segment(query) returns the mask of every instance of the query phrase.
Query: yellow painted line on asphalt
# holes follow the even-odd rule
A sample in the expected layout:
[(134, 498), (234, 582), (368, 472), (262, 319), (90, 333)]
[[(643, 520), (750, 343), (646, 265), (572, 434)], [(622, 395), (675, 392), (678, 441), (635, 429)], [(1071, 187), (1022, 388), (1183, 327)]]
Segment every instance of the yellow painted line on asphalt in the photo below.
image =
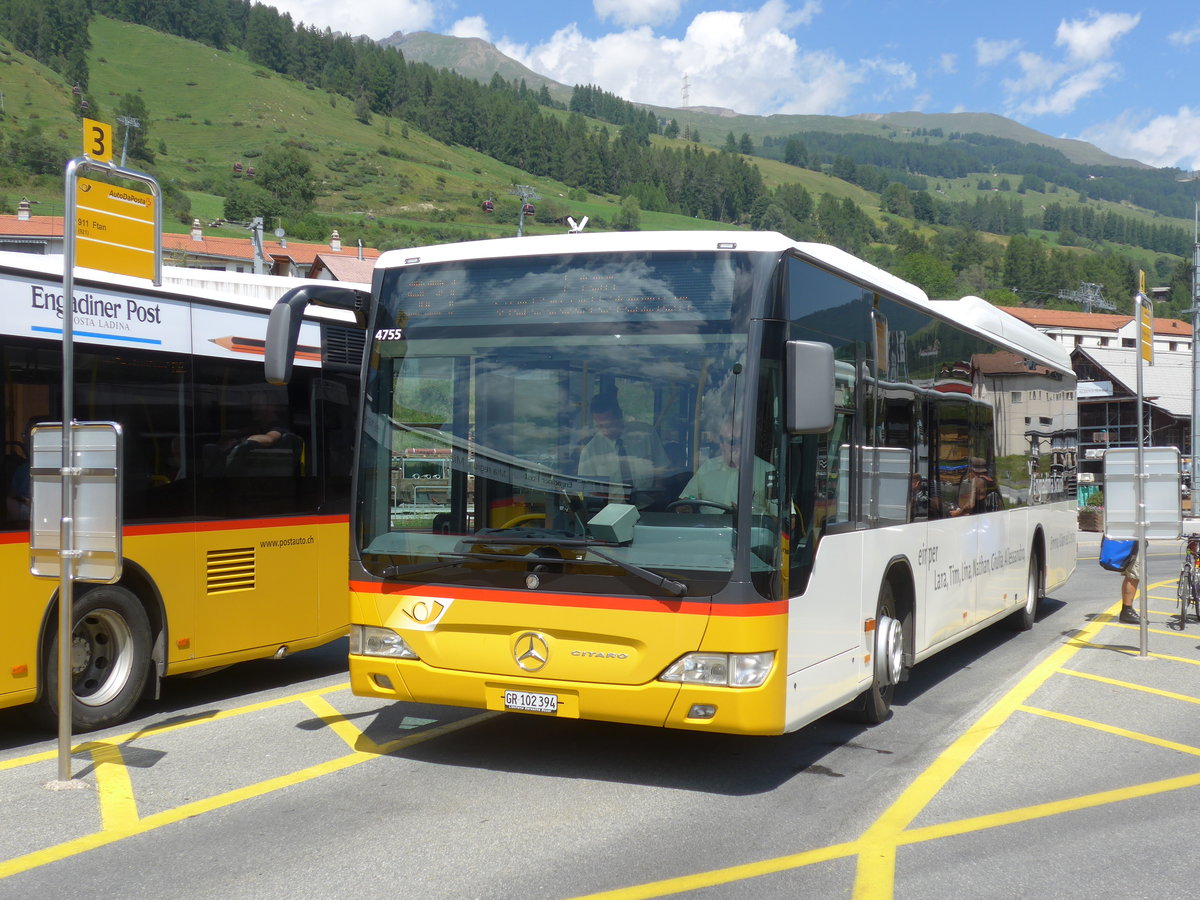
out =
[[(355, 726), (323, 697), (318, 695), (305, 695), (300, 700), (313, 711), (323, 723), (346, 742), (351, 749), (378, 755), (384, 755), (420, 742), (414, 739), (419, 735), (411, 735), (378, 744)], [(436, 729), (438, 738), (503, 714), (499, 712), (482, 712), (441, 726)], [(422, 735), (430, 732), (421, 732)]]
[(1064, 668), (1060, 670), (1060, 674), (1095, 681), (1130, 690), (1138, 691), (1180, 701), (1200, 704), (1200, 698), (1129, 682), (1119, 680), (1077, 670)]
[(860, 842), (854, 841), (820, 848), (786, 856), (673, 878), (581, 896), (575, 900), (644, 900), (687, 891), (698, 890), (737, 882), (843, 858), (851, 857), (860, 852)]
[(646, 900), (691, 890), (699, 890), (854, 856), (873, 855), (880, 864), (894, 864), (898, 848), (1042, 819), (1200, 786), (1200, 773), (1197, 773), (984, 815), (904, 830), (891, 845), (862, 839), (768, 860), (587, 895), (574, 900)]
[(1200, 773), (1151, 782), (995, 813), (934, 825), (908, 829), (896, 838), (899, 845), (909, 845), (949, 837), (959, 836), (1002, 826), (1024, 823), (1067, 813), (1105, 806), (1128, 800), (1144, 798), (1185, 789), (1200, 787)]
[[(499, 715), (493, 712), (485, 712), (379, 744), (368, 738), (324, 699), (323, 695), (350, 688), (348, 683), (332, 688), (325, 688), (247, 706), (214, 715), (132, 733), (105, 743), (84, 744), (80, 749), (91, 751), (96, 764), (96, 778), (102, 813), (102, 830), (8, 860), (0, 861), (0, 879), (197, 816), (306, 782), (463, 729)], [(355, 750), (350, 754), (293, 772), (144, 817), (138, 818), (131, 781), (117, 745), (151, 734), (158, 734), (298, 701), (317, 712), (322, 721), (336, 724), (334, 731)], [(50, 752), (23, 758), (26, 763), (52, 758), (57, 754)]]
[(1200, 747), (1197, 747), (1163, 739), (1100, 722), (1040, 708), (1021, 705), (1020, 711), (1060, 721), (1065, 723), (1087, 728), (1120, 737), (1192, 755), (1200, 756)]
[[(1070, 643), (1080, 648), (1109, 650), (1132, 656), (1137, 656), (1141, 653), (1138, 648), (1132, 648), (1126, 645), (1118, 645), (1093, 642), (1089, 641), (1072, 639)], [(1151, 658), (1200, 666), (1200, 659), (1157, 653), (1148, 651), (1147, 656)]]
[(139, 817), (131, 778), (119, 745), (108, 743), (98, 743), (89, 747), (93, 761), (103, 830), (125, 830), (135, 826)]
[[(1166, 629), (1148, 628), (1148, 633), (1156, 635), (1167, 636), (1178, 638), (1189, 638), (1194, 641), (1197, 640), (1197, 634), (1193, 633), (1189, 635), (1186, 631), (1182, 631), (1171, 628)], [(1140, 625), (1133, 625), (1114, 622), (1112, 626), (1122, 629), (1140, 631)]]
[[(888, 900), (893, 896), (896, 855), (899, 846), (1019, 821), (1088, 806), (1087, 798), (1075, 798), (1076, 806), (1045, 804), (1031, 808), (1034, 812), (1016, 810), (927, 828), (909, 829), (910, 824), (972, 755), (1045, 682), (1082, 648), (1089, 645), (1087, 640), (1115, 620), (1116, 606), (1083, 627), (1076, 637), (1066, 641), (958, 738), (906, 789), (892, 806), (857, 840), (781, 857), (587, 895), (576, 900), (640, 900), (727, 884), (833, 860), (858, 856), (854, 896), (860, 900)], [(1174, 789), (1200, 783), (1200, 774), (1191, 781), (1164, 789)], [(1104, 802), (1114, 802), (1106, 792)]]
[[(226, 720), (259, 711), (289, 704), (308, 696), (317, 696), (351, 689), (348, 681), (340, 684), (277, 698), (227, 710), (190, 717), (180, 721), (171, 721), (107, 739), (108, 743), (122, 745), (153, 735), (159, 735), (197, 726)], [(0, 762), (0, 771), (12, 769), (56, 759), (58, 750), (54, 749)], [(72, 756), (89, 750), (90, 742), (72, 747)]]
[[(1111, 611), (1084, 626), (1078, 634), (1057, 649), (988, 710), (938, 757), (864, 833), (862, 841), (880, 846), (897, 846), (914, 819), (921, 813), (968, 760), (974, 755), (987, 739), (999, 729), (1026, 700), (1080, 650), (1082, 644), (1111, 622)], [(853, 896), (858, 900), (889, 900), (893, 897), (895, 876), (895, 855), (864, 854), (859, 857)]]

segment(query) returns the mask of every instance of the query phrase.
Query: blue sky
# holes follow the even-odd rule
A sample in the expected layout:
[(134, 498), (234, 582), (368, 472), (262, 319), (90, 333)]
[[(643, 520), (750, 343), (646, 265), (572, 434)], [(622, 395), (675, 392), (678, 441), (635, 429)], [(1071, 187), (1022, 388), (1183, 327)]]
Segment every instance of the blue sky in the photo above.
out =
[(679, 108), (686, 75), (690, 105), (723, 107), (758, 116), (780, 113), (847, 115), (903, 111), (999, 113), (1052, 136), (1084, 139), (1113, 154), (1158, 166), (1200, 169), (1200, 3), (1171, 0), (1102, 3), (1013, 0), (1003, 3), (967, 3), (955, 0), (561, 0), (273, 0), (268, 4), (290, 13), (295, 21), (376, 38), (419, 30), (486, 39), (533, 70), (566, 84), (595, 84), (626, 99)]

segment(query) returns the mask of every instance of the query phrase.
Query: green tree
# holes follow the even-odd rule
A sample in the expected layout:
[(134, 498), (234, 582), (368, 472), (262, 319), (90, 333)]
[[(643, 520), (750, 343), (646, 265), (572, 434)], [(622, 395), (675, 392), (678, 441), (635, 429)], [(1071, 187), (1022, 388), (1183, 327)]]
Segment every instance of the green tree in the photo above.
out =
[(805, 146), (798, 138), (792, 137), (787, 140), (785, 145), (784, 156), (784, 161), (792, 166), (803, 167), (808, 164), (808, 154)]
[(894, 274), (920, 287), (932, 298), (948, 298), (955, 295), (955, 276), (953, 270), (945, 263), (928, 253), (918, 252), (900, 258), (892, 269)]
[(754, 155), (754, 144), (748, 133), (743, 132), (739, 142), (739, 152), (746, 155)]
[(910, 218), (914, 217), (914, 209), (911, 190), (901, 182), (890, 182), (881, 196), (881, 206), (884, 211), (894, 215)]
[(278, 199), (270, 192), (253, 182), (242, 180), (234, 183), (229, 189), (226, 195), (223, 214), (225, 219), (234, 222), (248, 222), (255, 217), (261, 216), (265, 219), (282, 214)]
[(268, 148), (263, 152), (258, 170), (258, 184), (276, 199), (278, 208), (277, 214), (293, 218), (301, 217), (312, 208), (317, 193), (312, 178), (312, 166), (306, 154), (293, 145), (285, 144)]
[(630, 231), (639, 230), (640, 224), (640, 206), (636, 197), (630, 195), (622, 198), (620, 210), (613, 220), (613, 226), (619, 231)]
[(361, 123), (367, 125), (371, 124), (372, 118), (372, 114), (370, 102), (365, 94), (359, 94), (354, 107), (354, 113), (357, 120)]

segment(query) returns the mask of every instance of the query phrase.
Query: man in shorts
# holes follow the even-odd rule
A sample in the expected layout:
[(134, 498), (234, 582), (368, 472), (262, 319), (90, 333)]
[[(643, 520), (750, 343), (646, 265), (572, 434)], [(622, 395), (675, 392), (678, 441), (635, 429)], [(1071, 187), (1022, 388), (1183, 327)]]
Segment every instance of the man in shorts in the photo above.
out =
[(1135, 544), (1133, 552), (1121, 570), (1123, 577), (1121, 593), (1122, 607), (1118, 621), (1125, 624), (1140, 624), (1140, 618), (1133, 605), (1142, 575), (1142, 567), (1137, 544)]

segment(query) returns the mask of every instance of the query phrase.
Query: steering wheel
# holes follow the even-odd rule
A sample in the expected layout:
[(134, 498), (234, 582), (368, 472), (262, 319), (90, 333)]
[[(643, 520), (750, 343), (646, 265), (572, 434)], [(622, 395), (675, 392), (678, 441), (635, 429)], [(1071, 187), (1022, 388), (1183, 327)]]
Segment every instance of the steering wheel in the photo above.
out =
[(702, 499), (681, 498), (667, 504), (667, 511), (676, 511), (679, 507), (688, 506), (703, 506), (712, 507), (727, 513), (733, 513), (735, 507), (714, 501)]

